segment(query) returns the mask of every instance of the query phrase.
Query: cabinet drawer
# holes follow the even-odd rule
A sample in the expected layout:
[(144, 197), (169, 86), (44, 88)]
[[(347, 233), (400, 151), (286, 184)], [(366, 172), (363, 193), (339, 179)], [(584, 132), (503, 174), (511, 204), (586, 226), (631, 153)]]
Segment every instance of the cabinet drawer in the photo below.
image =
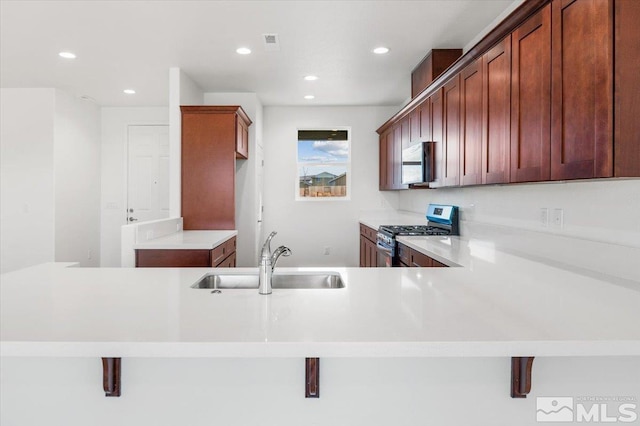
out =
[(376, 242), (377, 238), (377, 230), (375, 230), (365, 225), (361, 224), (360, 225), (360, 234), (371, 241)]
[(207, 267), (211, 266), (211, 250), (152, 250), (138, 249), (136, 252), (136, 267)]
[(211, 252), (211, 266), (217, 266), (225, 259), (230, 255), (228, 254), (235, 252), (236, 242), (236, 238), (232, 236), (232, 238), (214, 248)]
[(432, 267), (448, 267), (448, 266), (440, 262), (435, 260), (436, 259), (432, 259)]
[(236, 265), (236, 254), (237, 253), (233, 252), (225, 259), (218, 265), (215, 267), (224, 268), (228, 268), (235, 267)]

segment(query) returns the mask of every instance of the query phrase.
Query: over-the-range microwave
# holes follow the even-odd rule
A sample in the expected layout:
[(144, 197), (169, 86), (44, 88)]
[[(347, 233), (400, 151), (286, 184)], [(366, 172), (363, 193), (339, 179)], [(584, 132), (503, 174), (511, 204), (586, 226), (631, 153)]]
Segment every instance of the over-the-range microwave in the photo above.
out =
[(418, 142), (410, 145), (402, 150), (401, 161), (401, 178), (402, 184), (425, 184), (434, 180), (435, 156), (435, 142)]

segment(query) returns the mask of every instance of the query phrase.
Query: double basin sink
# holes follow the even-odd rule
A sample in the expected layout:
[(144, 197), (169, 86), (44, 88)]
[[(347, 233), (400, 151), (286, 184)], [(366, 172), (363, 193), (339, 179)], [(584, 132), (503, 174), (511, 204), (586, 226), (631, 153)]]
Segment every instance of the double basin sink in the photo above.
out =
[[(339, 273), (333, 272), (324, 272), (320, 273), (277, 274), (272, 275), (272, 287), (275, 289), (335, 289), (344, 288), (345, 285)], [(225, 274), (211, 273), (206, 275), (190, 287), (198, 289), (220, 290), (225, 289), (252, 289), (257, 290), (259, 286), (258, 278), (258, 274)]]

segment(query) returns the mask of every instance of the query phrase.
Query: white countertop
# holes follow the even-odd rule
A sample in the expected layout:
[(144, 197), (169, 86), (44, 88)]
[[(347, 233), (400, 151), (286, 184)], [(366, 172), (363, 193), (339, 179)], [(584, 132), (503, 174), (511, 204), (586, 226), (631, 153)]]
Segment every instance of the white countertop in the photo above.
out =
[(134, 249), (212, 249), (233, 237), (237, 235), (237, 230), (189, 230), (187, 231), (180, 231), (161, 237), (142, 242), (136, 243), (133, 246)]
[[(536, 262), (486, 247), (466, 247), (462, 239), (451, 240), (455, 261), (464, 267), (444, 268), (324, 268), (342, 273), (346, 289), (302, 290), (275, 289), (271, 296), (258, 295), (257, 290), (223, 290), (221, 294), (189, 287), (212, 268), (66, 268), (53, 263), (1, 275), (0, 291), (0, 356), (114, 357), (328, 357), (575, 356), (640, 355), (640, 283), (622, 285), (618, 280), (564, 269), (542, 262)], [(447, 242), (423, 239), (410, 242), (435, 254)], [(234, 268), (223, 272), (246, 273), (256, 269)], [(280, 274), (304, 270), (296, 268), (280, 268)]]

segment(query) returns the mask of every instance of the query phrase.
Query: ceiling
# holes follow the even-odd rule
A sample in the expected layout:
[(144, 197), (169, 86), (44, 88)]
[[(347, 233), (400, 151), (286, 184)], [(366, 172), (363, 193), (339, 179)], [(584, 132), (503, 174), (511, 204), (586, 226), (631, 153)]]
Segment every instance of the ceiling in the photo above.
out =
[[(410, 96), (410, 72), (432, 48), (464, 47), (506, 9), (512, 6), (513, 0), (352, 1), (11, 1), (1, 0), (0, 5), (0, 86), (5, 87), (57, 87), (78, 96), (89, 96), (102, 106), (160, 106), (168, 104), (169, 67), (179, 67), (206, 92), (255, 92), (265, 105), (399, 105)], [(266, 51), (262, 41), (264, 33), (277, 33), (280, 43), (280, 51)], [(381, 44), (391, 49), (387, 55), (375, 55), (371, 51)], [(78, 58), (68, 61), (57, 55), (64, 50), (74, 52)], [(251, 47), (253, 53), (245, 56), (234, 53), (239, 46)], [(302, 80), (309, 73), (320, 78), (312, 83)], [(124, 95), (125, 88), (136, 89), (136, 95)], [(303, 99), (306, 94), (316, 95), (314, 100)]]

